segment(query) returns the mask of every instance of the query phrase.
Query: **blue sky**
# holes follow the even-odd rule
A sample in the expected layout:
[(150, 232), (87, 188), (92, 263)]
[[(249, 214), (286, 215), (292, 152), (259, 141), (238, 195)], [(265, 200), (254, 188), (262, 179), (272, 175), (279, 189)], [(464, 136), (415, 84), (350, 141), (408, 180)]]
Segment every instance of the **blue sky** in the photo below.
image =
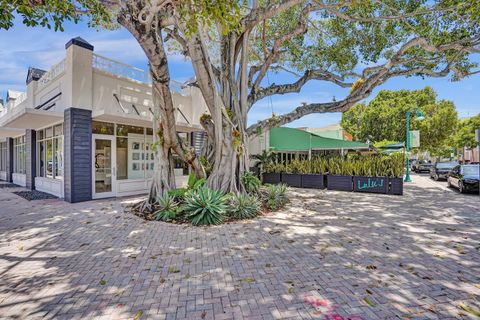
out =
[[(146, 70), (147, 65), (144, 53), (129, 33), (124, 28), (113, 31), (89, 29), (84, 23), (76, 24), (70, 23), (66, 25), (64, 32), (56, 32), (42, 28), (29, 28), (22, 25), (18, 20), (15, 27), (7, 31), (0, 29), (0, 96), (4, 98), (8, 89), (25, 91), (25, 80), (28, 67), (32, 66), (48, 70), (55, 63), (63, 59), (65, 53), (64, 46), (72, 37), (80, 36), (95, 46), (96, 53)], [(476, 75), (458, 82), (451, 82), (445, 78), (438, 79), (402, 78), (391, 79), (385, 84), (375, 90), (369, 99), (373, 98), (378, 91), (382, 89), (396, 90), (401, 89), (419, 89), (428, 85), (434, 88), (438, 94), (439, 98), (451, 100), (455, 103), (460, 117), (474, 116), (480, 112), (480, 75)], [(307, 84), (300, 93), (290, 94), (263, 99), (254, 106), (249, 115), (249, 124), (271, 116), (273, 110), (276, 114), (281, 114), (292, 110), (303, 102), (328, 102), (334, 96), (338, 99), (343, 97), (348, 93), (348, 89), (342, 89), (328, 83), (314, 81)], [(319, 127), (340, 122), (341, 117), (339, 113), (309, 115), (288, 125), (293, 127), (300, 126)], [(169, 61), (172, 80), (185, 81), (194, 75), (189, 62), (180, 56), (173, 55)], [(267, 80), (277, 83), (285, 81), (286, 77), (278, 74), (270, 74)]]

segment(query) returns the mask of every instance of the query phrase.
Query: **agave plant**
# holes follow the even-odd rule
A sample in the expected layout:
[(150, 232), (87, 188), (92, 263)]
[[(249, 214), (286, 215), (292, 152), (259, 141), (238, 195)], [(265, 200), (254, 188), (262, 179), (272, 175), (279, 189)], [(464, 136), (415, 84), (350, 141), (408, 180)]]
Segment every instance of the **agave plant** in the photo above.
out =
[(283, 184), (277, 184), (275, 185), (267, 185), (262, 197), (265, 204), (268, 209), (272, 210), (276, 210), (284, 206), (288, 201), (286, 194), (287, 189), (287, 185)]
[(194, 190), (187, 192), (185, 196), (185, 201), (183, 209), (187, 214), (187, 216), (191, 223), (196, 226), (201, 225), (216, 225), (222, 223), (225, 218), (227, 210), (227, 203), (228, 197), (219, 190), (213, 190), (207, 187), (202, 186)]
[(236, 219), (246, 219), (253, 218), (259, 214), (261, 208), (260, 203), (256, 197), (252, 195), (244, 194), (240, 194), (233, 196), (231, 201), (230, 208), (230, 215)]
[(156, 220), (167, 221), (175, 219), (177, 215), (181, 210), (178, 202), (176, 202), (174, 196), (166, 193), (162, 196), (157, 198), (157, 201), (159, 208), (154, 214)]

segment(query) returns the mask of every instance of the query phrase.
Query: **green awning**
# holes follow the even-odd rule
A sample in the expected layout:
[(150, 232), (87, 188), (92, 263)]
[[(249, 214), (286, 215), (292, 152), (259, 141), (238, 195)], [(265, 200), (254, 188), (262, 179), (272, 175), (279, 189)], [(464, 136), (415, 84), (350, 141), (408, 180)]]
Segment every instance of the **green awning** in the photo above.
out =
[(298, 151), (321, 150), (342, 150), (340, 149), (349, 150), (368, 150), (370, 145), (361, 142), (342, 140), (323, 137), (316, 134), (297, 129), (284, 127), (270, 129), (269, 142), (273, 151)]
[(405, 145), (403, 144), (405, 143), (402, 142), (398, 143), (386, 145), (379, 147), (377, 148), (382, 149), (403, 149)]

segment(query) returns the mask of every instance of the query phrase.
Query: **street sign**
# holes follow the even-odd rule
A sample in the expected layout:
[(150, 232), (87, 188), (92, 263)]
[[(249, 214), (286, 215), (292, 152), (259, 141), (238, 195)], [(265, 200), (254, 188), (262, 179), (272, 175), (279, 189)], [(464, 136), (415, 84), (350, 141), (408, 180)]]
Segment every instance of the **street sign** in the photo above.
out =
[(420, 147), (420, 131), (418, 130), (411, 130), (410, 133), (410, 138), (409, 136), (410, 142), (410, 147), (413, 148)]

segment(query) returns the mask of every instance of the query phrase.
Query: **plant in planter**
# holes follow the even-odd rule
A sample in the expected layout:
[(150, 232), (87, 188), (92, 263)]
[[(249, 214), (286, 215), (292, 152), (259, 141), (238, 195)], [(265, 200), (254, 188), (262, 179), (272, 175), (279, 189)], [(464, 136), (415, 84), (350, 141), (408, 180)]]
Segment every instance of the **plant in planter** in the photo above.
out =
[(354, 181), (354, 191), (358, 192), (381, 193), (386, 194), (388, 191), (389, 183), (386, 170), (388, 167), (383, 156), (368, 155), (370, 156), (363, 156), (355, 160), (353, 164), (354, 172), (353, 183)]
[(389, 155), (389, 166), (390, 170), (389, 175), (389, 194), (398, 195), (403, 195), (403, 176), (405, 163), (404, 158), (404, 153), (397, 153)]
[(285, 172), (281, 174), (281, 178), (282, 182), (291, 187), (301, 187), (302, 185), (301, 181), (302, 181), (301, 171), (304, 170), (301, 168), (305, 166), (306, 165), (302, 163), (302, 160), (297, 159), (293, 159), (285, 168)]
[(352, 177), (354, 169), (352, 161), (347, 160), (342, 157), (333, 157), (328, 159), (328, 167), (329, 173), (327, 177), (327, 188), (332, 190), (349, 191), (353, 191)]
[(262, 177), (264, 172), (266, 172), (266, 166), (274, 162), (275, 156), (275, 154), (270, 150), (263, 150), (261, 154), (250, 155), (250, 159), (255, 160), (256, 160), (255, 168), (259, 168), (258, 173), (261, 179)]
[(285, 165), (281, 163), (273, 162), (265, 165), (264, 169), (265, 171), (263, 174), (263, 179), (262, 179), (264, 184), (277, 184), (281, 182), (281, 173), (286, 171), (285, 170)]
[(314, 188), (321, 189), (325, 188), (325, 174), (327, 171), (327, 161), (325, 158), (317, 157), (308, 164), (310, 165), (306, 172), (302, 172), (302, 188)]

